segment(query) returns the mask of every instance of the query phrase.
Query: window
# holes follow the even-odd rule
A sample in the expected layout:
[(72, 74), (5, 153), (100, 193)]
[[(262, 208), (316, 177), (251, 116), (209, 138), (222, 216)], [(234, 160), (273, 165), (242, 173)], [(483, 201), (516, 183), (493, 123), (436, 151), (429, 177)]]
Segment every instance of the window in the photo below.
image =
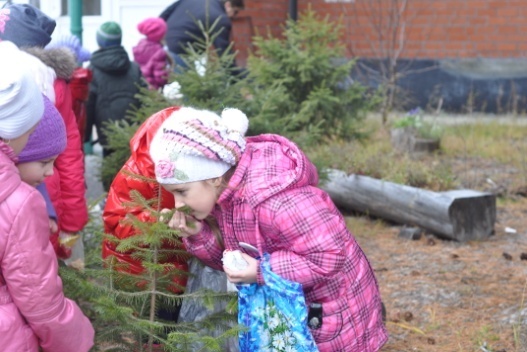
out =
[[(81, 1), (82, 5), (82, 11), (83, 16), (100, 16), (101, 14), (101, 0), (83, 0)], [(63, 16), (67, 16), (69, 10), (68, 6), (69, 0), (61, 0), (61, 15)], [(35, 1), (40, 1), (38, 0), (32, 0)]]

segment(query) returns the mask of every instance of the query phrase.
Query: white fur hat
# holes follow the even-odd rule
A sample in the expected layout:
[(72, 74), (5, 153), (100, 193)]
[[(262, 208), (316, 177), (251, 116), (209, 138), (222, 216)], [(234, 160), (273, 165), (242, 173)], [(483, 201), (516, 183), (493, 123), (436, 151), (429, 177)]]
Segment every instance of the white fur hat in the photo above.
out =
[(204, 180), (222, 176), (230, 168), (238, 163), (245, 149), (246, 143), (244, 136), (248, 128), (248, 120), (245, 114), (237, 109), (225, 109), (220, 117), (214, 112), (184, 107), (172, 113), (170, 117), (165, 120), (153, 138), (150, 148), (150, 155), (155, 164), (156, 180), (163, 184), (179, 184)]
[(27, 69), (20, 64), (23, 56), (29, 54), (22, 53), (13, 43), (3, 40), (0, 44), (0, 138), (9, 139), (13, 139), (19, 137), (31, 129), (42, 117), (44, 110), (43, 96), (35, 80)]

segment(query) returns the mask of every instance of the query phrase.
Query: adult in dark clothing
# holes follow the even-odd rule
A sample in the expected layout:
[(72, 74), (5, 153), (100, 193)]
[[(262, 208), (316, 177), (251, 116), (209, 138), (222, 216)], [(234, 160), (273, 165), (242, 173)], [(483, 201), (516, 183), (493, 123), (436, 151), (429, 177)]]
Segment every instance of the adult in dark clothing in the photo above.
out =
[(130, 61), (127, 53), (120, 43), (122, 34), (120, 26), (114, 22), (105, 22), (97, 32), (97, 41), (100, 49), (93, 53), (90, 62), (90, 68), (93, 72), (93, 77), (90, 87), (90, 91), (87, 103), (87, 128), (86, 141), (90, 140), (90, 133), (93, 125), (95, 125), (99, 142), (103, 149), (103, 158), (112, 152), (107, 146), (107, 137), (103, 131), (107, 122), (125, 119), (126, 112), (134, 106), (139, 107), (139, 101), (134, 97), (139, 91), (139, 85), (144, 85), (140, 69), (137, 63)]
[(199, 20), (203, 24), (205, 28), (209, 28), (218, 20), (215, 30), (220, 31), (213, 43), (214, 46), (220, 56), (228, 49), (230, 42), (230, 37), (232, 25), (231, 20), (239, 11), (244, 8), (243, 0), (178, 0), (163, 11), (160, 16), (167, 24), (167, 32), (165, 38), (170, 54), (174, 60), (176, 68), (179, 66), (185, 67), (186, 65), (179, 55), (186, 54), (187, 44), (191, 44), (196, 42), (196, 38), (202, 38), (203, 34), (198, 24)]

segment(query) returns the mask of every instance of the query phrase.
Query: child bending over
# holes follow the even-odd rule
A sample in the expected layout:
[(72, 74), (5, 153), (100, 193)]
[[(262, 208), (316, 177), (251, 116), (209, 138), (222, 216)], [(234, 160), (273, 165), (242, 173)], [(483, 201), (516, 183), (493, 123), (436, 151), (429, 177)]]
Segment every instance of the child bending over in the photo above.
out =
[[(348, 229), (342, 216), (327, 194), (317, 187), (318, 175), (315, 167), (295, 144), (281, 136), (269, 134), (243, 138), (248, 126), (247, 116), (237, 109), (225, 109), (221, 117), (212, 112), (183, 108), (174, 113), (162, 124), (151, 143), (150, 154), (155, 164), (156, 179), (165, 189), (173, 194), (176, 208), (185, 207), (190, 211), (176, 211), (168, 223), (170, 227), (181, 231), (186, 249), (213, 268), (224, 270), (232, 283), (265, 283), (261, 275), (259, 261), (247, 253), (239, 242), (245, 242), (269, 254), (272, 271), (284, 278), (302, 284), (307, 304), (317, 303), (322, 305), (322, 324), (320, 328), (310, 330), (320, 351), (378, 352), (388, 338), (382, 319), (382, 305), (378, 285), (368, 259)], [(245, 270), (232, 271), (222, 265), (223, 250), (205, 219), (211, 215), (217, 220), (226, 250), (241, 250), (244, 258), (249, 264)]]

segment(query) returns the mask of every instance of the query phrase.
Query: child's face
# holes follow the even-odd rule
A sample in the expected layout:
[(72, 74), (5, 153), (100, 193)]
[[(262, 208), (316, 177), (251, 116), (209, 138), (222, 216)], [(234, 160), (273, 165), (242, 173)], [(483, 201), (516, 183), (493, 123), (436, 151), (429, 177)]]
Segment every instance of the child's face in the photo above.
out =
[(22, 163), (17, 165), (19, 170), (22, 181), (30, 185), (35, 187), (42, 183), (46, 177), (53, 175), (53, 164), (56, 158), (56, 156), (45, 160)]
[(174, 195), (176, 209), (185, 206), (191, 207), (192, 211), (190, 215), (199, 220), (203, 220), (211, 213), (218, 198), (220, 192), (219, 185), (220, 183), (219, 178), (176, 185), (162, 185), (166, 190)]

